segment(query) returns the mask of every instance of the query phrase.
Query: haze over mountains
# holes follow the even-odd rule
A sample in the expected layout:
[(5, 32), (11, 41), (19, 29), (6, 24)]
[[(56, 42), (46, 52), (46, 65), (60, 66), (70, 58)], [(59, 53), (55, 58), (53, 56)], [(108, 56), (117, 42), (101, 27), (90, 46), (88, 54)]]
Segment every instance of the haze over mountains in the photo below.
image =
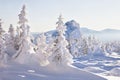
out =
[(87, 27), (82, 27), (81, 30), (82, 35), (86, 36), (87, 34), (87, 36), (90, 35), (96, 36), (97, 38), (103, 41), (107, 41), (120, 40), (120, 30), (112, 29), (106, 29), (99, 31), (94, 30), (86, 28)]
[[(106, 29), (98, 31), (90, 29), (86, 28), (88, 27), (83, 27), (79, 26), (79, 22), (78, 24), (75, 20), (72, 20), (67, 22), (66, 21), (65, 25), (67, 28), (66, 34), (66, 38), (70, 37), (70, 36), (74, 38), (80, 37), (81, 35), (84, 36), (94, 36), (100, 40), (103, 41), (120, 41), (120, 36), (119, 38), (120, 34), (120, 30), (114, 29)], [(49, 35), (56, 36), (58, 35), (56, 31), (57, 30), (51, 30), (46, 32), (47, 36)], [(34, 37), (38, 35), (35, 35), (39, 33), (36, 32), (34, 33), (32, 33)]]
[(81, 27), (81, 32), (84, 33), (120, 33), (120, 30), (114, 29), (108, 29), (110, 28), (102, 30), (98, 31), (90, 29), (89, 29), (86, 27)]

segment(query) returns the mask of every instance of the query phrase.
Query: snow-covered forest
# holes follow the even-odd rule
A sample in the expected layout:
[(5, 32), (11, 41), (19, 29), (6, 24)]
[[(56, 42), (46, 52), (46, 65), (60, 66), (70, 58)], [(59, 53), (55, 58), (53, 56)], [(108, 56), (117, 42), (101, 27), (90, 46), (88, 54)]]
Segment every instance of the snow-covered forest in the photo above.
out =
[(116, 76), (118, 78), (116, 80), (120, 77), (120, 41), (110, 41), (105, 42), (98, 39), (97, 36), (90, 35), (85, 37), (81, 30), (80, 26), (76, 21), (72, 20), (65, 23), (64, 24), (62, 15), (60, 14), (58, 18), (58, 21), (56, 21), (56, 29), (51, 31), (34, 34), (30, 32), (30, 27), (34, 27), (28, 25), (29, 20), (26, 17), (26, 7), (27, 6), (23, 5), (22, 9), (18, 15), (19, 20), (18, 21), (18, 25), (16, 28), (14, 25), (10, 24), (9, 29), (8, 31), (4, 31), (4, 26), (2, 26), (3, 23), (1, 18), (0, 21), (0, 80), (49, 80), (100, 80), (107, 80), (105, 79), (113, 80), (108, 77), (114, 76), (112, 77)]

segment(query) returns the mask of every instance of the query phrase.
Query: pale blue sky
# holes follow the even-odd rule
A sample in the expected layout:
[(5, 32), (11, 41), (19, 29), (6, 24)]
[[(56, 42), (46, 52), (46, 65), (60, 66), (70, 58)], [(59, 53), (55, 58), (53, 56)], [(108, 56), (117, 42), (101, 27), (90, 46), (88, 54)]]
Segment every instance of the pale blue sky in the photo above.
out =
[(4, 23), (3, 26), (4, 29), (7, 29), (11, 23), (16, 27), (17, 26), (18, 16), (18, 15), (21, 10), (22, 5), (25, 4), (26, 4), (28, 17), (30, 26), (31, 26), (31, 30), (34, 31), (40, 32), (55, 29), (56, 25), (57, 18), (61, 12), (65, 20), (62, 20), (65, 22), (73, 19), (78, 22), (81, 26), (82, 27), (87, 27), (91, 29), (99, 30), (103, 29), (108, 28), (120, 29), (120, 0), (0, 0), (0, 18), (2, 18)]

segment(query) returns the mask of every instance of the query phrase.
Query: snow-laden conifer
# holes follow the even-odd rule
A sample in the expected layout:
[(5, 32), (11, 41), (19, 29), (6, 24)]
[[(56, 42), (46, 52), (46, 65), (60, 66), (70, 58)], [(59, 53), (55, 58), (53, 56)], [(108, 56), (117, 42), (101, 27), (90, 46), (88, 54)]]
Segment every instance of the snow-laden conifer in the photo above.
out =
[(50, 62), (58, 65), (59, 64), (63, 65), (61, 64), (67, 64), (72, 63), (72, 58), (73, 58), (69, 51), (67, 47), (68, 45), (67, 39), (66, 41), (64, 34), (65, 34), (66, 27), (65, 27), (63, 22), (62, 19), (63, 19), (61, 14), (58, 19), (58, 21), (59, 22), (55, 23), (59, 25), (56, 27), (57, 33), (58, 31), (58, 36), (56, 38), (56, 40), (55, 40), (53, 49), (52, 54), (50, 58), (51, 61)]

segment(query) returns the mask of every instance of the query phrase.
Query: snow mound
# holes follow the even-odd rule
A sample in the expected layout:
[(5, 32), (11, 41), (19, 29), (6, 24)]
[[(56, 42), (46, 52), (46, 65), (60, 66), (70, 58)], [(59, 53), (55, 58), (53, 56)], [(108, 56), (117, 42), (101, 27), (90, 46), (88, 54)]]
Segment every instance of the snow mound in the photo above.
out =
[(117, 76), (119, 76), (120, 78), (120, 67), (116, 68), (113, 68), (113, 69), (109, 71), (108, 75)]
[(120, 58), (120, 55), (118, 54), (119, 53), (113, 52), (109, 55), (107, 56), (115, 58)]
[(95, 73), (101, 73), (107, 71), (98, 67), (87, 67), (83, 69), (86, 71), (87, 71)]

